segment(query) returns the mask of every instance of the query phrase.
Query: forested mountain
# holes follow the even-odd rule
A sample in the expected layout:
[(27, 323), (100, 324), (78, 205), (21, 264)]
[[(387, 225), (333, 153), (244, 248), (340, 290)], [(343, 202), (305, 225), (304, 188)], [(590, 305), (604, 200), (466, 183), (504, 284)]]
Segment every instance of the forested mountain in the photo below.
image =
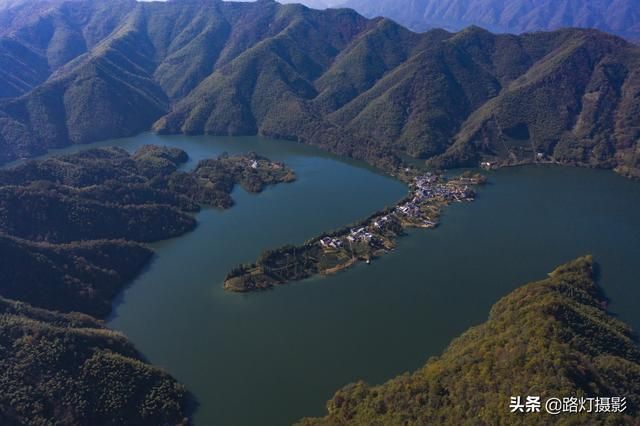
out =
[(0, 171), (0, 295), (29, 303), (37, 307), (66, 312), (76, 311), (102, 317), (110, 313), (112, 300), (123, 285), (135, 277), (149, 260), (152, 252), (141, 244), (176, 237), (194, 229), (197, 222), (193, 215), (203, 205), (226, 208), (233, 204), (230, 194), (237, 183), (248, 191), (259, 192), (267, 185), (294, 180), (294, 175), (281, 164), (273, 163), (257, 155), (225, 157), (200, 162), (192, 172), (178, 172), (178, 167), (187, 160), (186, 152), (176, 149), (146, 146), (132, 154), (118, 148), (95, 149), (76, 154), (29, 162), (14, 168)]
[(517, 33), (554, 30), (569, 27), (594, 28), (640, 41), (640, 1), (636, 0), (345, 0), (339, 3), (340, 7), (350, 7), (368, 17), (384, 16), (417, 31), (422, 31), (432, 28), (445, 28), (458, 31), (472, 24), (497, 32)]
[(101, 322), (81, 314), (61, 314), (35, 308), (0, 297), (0, 423), (4, 426), (59, 424), (64, 425), (105, 425), (130, 424), (150, 426), (188, 424), (183, 414), (187, 391), (166, 373), (144, 362), (133, 346), (120, 334), (107, 329)]
[(0, 295), (10, 299), (25, 301), (37, 307), (43, 307), (64, 312), (83, 312), (102, 317), (111, 312), (111, 302), (125, 284), (136, 276), (152, 257), (151, 250), (139, 244), (121, 241), (104, 241), (76, 242), (68, 244), (39, 243), (15, 238), (0, 234)]
[[(588, 257), (578, 259), (556, 269), (547, 279), (521, 287), (494, 305), (487, 322), (471, 329), (453, 341), (441, 357), (431, 359), (418, 371), (398, 377), (382, 385), (373, 387), (360, 383), (352, 384), (337, 392), (327, 405), (328, 415), (324, 418), (303, 420), (302, 425), (379, 425), (470, 424), (636, 424), (640, 416), (640, 352), (636, 337), (628, 326), (605, 311), (606, 300), (594, 281), (592, 260)], [(626, 397), (625, 413), (562, 413), (556, 416), (544, 413), (544, 401), (548, 398), (591, 397)], [(510, 413), (510, 396), (540, 396), (542, 404), (540, 413)]]
[(294, 180), (294, 174), (283, 165), (253, 154), (222, 157), (199, 162), (191, 172), (177, 170), (188, 158), (183, 150), (146, 145), (132, 154), (118, 148), (104, 148), (24, 163), (13, 168), (0, 170), (0, 388), (0, 425), (40, 424), (97, 425), (176, 425), (182, 423), (186, 410), (185, 390), (165, 373), (146, 364), (125, 337), (106, 329), (100, 322), (78, 312), (104, 318), (111, 312), (113, 298), (132, 280), (151, 259), (153, 252), (143, 244), (181, 235), (196, 227), (194, 214), (203, 205), (225, 208), (233, 204), (230, 194), (237, 183), (248, 191), (259, 192), (267, 185)]
[(135, 6), (135, 0), (118, 0), (107, 2), (50, 0), (52, 1), (37, 1), (19, 2), (4, 10), (0, 9), (0, 98), (20, 96), (42, 83), (61, 67), (94, 47), (114, 30), (121, 21)]
[[(475, 27), (453, 34), (438, 29), (418, 35), (386, 19), (367, 20), (349, 9), (320, 11), (263, 0), (253, 3), (232, 3), (213, 0), (190, 0), (144, 3), (123, 2), (121, 7), (100, 8), (80, 0), (55, 6), (47, 15), (66, 9), (81, 10), (84, 17), (75, 28), (87, 28), (88, 22), (112, 22), (95, 32), (84, 29), (87, 52), (61, 65), (75, 54), (54, 49), (48, 55), (38, 48), (41, 73), (0, 101), (0, 161), (37, 154), (48, 148), (134, 134), (152, 127), (163, 133), (256, 134), (300, 140), (389, 169), (399, 165), (399, 152), (427, 159), (436, 167), (475, 165), (485, 159), (506, 163), (530, 162), (537, 159), (612, 168), (637, 176), (639, 163), (637, 143), (640, 136), (640, 49), (622, 39), (592, 30), (570, 30), (522, 35), (495, 35)], [(10, 47), (3, 70), (17, 69), (33, 58), (33, 50)], [(18, 42), (20, 30), (40, 35), (39, 18), (0, 39), (0, 46)], [(66, 46), (48, 41), (45, 45)]]

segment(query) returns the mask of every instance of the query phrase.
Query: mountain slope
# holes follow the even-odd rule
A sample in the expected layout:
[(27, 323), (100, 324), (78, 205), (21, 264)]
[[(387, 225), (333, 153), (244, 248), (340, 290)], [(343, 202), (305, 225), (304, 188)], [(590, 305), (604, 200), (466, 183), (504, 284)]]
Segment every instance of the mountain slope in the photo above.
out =
[(74, 154), (27, 162), (12, 168), (0, 170), (0, 386), (0, 425), (40, 424), (139, 425), (185, 424), (186, 401), (184, 389), (165, 373), (146, 364), (123, 336), (107, 330), (97, 320), (72, 312), (80, 312), (104, 318), (111, 312), (113, 298), (143, 269), (154, 253), (140, 242), (154, 242), (184, 234), (196, 226), (194, 215), (202, 205), (227, 209), (233, 204), (231, 194), (236, 184), (255, 194), (269, 185), (295, 180), (295, 175), (281, 163), (275, 163), (257, 155), (227, 156), (200, 161), (192, 171), (186, 172), (177, 169), (189, 159), (183, 150), (145, 145), (132, 154), (115, 147), (89, 150)]
[(437, 27), (441, 27), (457, 31), (470, 25), (476, 25), (498, 32), (518, 33), (538, 31), (546, 31), (569, 27), (593, 28), (637, 40), (640, 40), (640, 2), (634, 0), (508, 0), (344, 0), (339, 6), (352, 8), (369, 17), (382, 16), (390, 18), (414, 30), (421, 31)]
[[(481, 155), (492, 157), (498, 161), (515, 163), (533, 161), (537, 154), (564, 163), (615, 168), (624, 173), (637, 174), (638, 161), (637, 150), (640, 134), (637, 96), (640, 91), (638, 68), (640, 58), (636, 49), (619, 39), (592, 32), (580, 33), (578, 37), (565, 31), (559, 34), (559, 38), (566, 38), (561, 44), (553, 47), (553, 51), (536, 62), (524, 73), (503, 87), (500, 93), (472, 113), (460, 127), (453, 144), (444, 155), (431, 160), (432, 164), (440, 166), (477, 164)], [(536, 46), (540, 41), (538, 37), (531, 35), (522, 37), (525, 45)]]
[(129, 282), (138, 274), (151, 258), (152, 254), (151, 250), (138, 244), (121, 241), (103, 241), (81, 242), (65, 245), (55, 245), (31, 242), (0, 235), (0, 294), (5, 297), (16, 300), (26, 301), (35, 306), (63, 312), (75, 311), (88, 313), (102, 318), (111, 312), (111, 301), (121, 289), (123, 284)]
[(153, 127), (157, 132), (226, 135), (254, 134), (298, 140), (393, 171), (400, 165), (400, 153), (426, 159), (436, 168), (475, 165), (486, 160), (502, 164), (548, 161), (612, 168), (629, 175), (639, 175), (640, 104), (639, 91), (640, 48), (615, 37), (591, 30), (568, 30), (519, 36), (495, 35), (475, 27), (454, 34), (441, 30), (415, 34), (386, 19), (367, 20), (349, 9), (318, 11), (298, 5), (281, 5), (268, 0), (251, 3), (232, 3), (213, 0), (187, 0), (136, 4), (109, 35), (88, 52), (60, 67), (47, 81), (26, 94), (0, 102), (0, 162), (37, 154), (52, 147), (131, 135)]
[[(640, 417), (638, 406), (640, 395), (640, 351), (635, 337), (629, 327), (606, 312), (604, 296), (593, 280), (593, 266), (590, 258), (581, 258), (558, 268), (546, 279), (518, 289), (495, 304), (487, 322), (471, 329), (453, 341), (441, 357), (431, 359), (418, 371), (398, 377), (380, 386), (371, 387), (363, 383), (352, 384), (337, 392), (328, 405), (328, 416), (321, 419), (306, 419), (300, 423), (309, 425), (458, 424), (634, 424)], [(623, 414), (607, 413), (588, 413), (552, 415), (544, 413), (544, 400), (553, 397), (611, 397), (627, 397), (627, 409)], [(542, 413), (509, 413), (510, 396), (541, 396)]]
[(42, 83), (62, 66), (91, 49), (112, 32), (115, 28), (136, 4), (134, 0), (117, 0), (113, 2), (71, 1), (54, 0), (47, 1), (23, 2), (0, 12), (0, 99), (22, 95)]
[[(637, 172), (637, 142), (639, 137), (638, 92), (637, 78), (640, 50), (620, 39), (591, 31), (574, 30), (522, 36), (496, 36), (475, 27), (454, 35), (439, 30), (416, 36), (388, 21), (378, 21), (376, 25), (361, 34), (341, 52), (325, 73), (316, 80), (302, 74), (282, 59), (292, 54), (268, 43), (260, 45), (262, 51), (251, 51), (231, 63), (234, 74), (217, 71), (156, 124), (157, 131), (222, 134), (255, 133), (297, 139), (385, 166), (394, 163), (387, 152), (405, 152), (415, 157), (432, 158), (431, 164), (438, 167), (474, 166), (486, 158), (503, 163), (534, 162), (538, 155), (560, 162), (615, 168), (632, 175)], [(566, 150), (568, 140), (580, 150)], [(502, 129), (491, 134), (486, 129), (492, 126)], [(267, 80), (269, 84), (249, 84)]]
[(186, 406), (186, 390), (164, 372), (143, 362), (136, 350), (121, 334), (108, 330), (98, 321), (84, 315), (76, 314), (66, 315), (33, 308), (25, 304), (10, 301), (0, 297), (0, 381), (2, 388), (0, 395), (0, 423), (8, 426), (30, 424), (89, 424), (96, 425), (119, 424), (155, 425), (164, 424), (187, 424), (183, 414)]

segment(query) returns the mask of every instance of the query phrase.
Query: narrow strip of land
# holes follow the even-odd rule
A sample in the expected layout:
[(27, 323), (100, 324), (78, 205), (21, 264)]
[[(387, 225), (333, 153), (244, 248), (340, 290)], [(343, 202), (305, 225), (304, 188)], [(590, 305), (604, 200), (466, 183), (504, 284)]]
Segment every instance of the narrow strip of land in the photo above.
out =
[(397, 239), (409, 228), (433, 228), (438, 226), (441, 213), (444, 207), (452, 203), (473, 201), (476, 193), (471, 187), (485, 182), (486, 177), (468, 172), (455, 178), (448, 179), (441, 175), (429, 173), (420, 173), (412, 169), (404, 169), (400, 178), (409, 183), (409, 195), (395, 206), (378, 212), (355, 224), (318, 236), (299, 246), (287, 246), (263, 252), (254, 264), (240, 265), (229, 272), (224, 282), (224, 289), (235, 292), (245, 292), (269, 289), (275, 286), (311, 277), (318, 274), (327, 275), (336, 273), (363, 261), (369, 263), (378, 257), (395, 248)]

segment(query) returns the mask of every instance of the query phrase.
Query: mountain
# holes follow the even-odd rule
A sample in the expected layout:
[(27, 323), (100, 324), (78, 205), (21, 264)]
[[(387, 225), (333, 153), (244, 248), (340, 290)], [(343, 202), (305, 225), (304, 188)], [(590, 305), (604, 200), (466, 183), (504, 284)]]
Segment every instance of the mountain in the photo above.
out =
[[(610, 168), (631, 176), (640, 176), (640, 158), (637, 153), (640, 130), (640, 48), (619, 38), (593, 30), (568, 30), (521, 35), (495, 35), (474, 26), (456, 34), (437, 29), (418, 35), (386, 19), (368, 20), (349, 9), (312, 10), (299, 5), (283, 5), (267, 0), (250, 3), (233, 3), (214, 0), (187, 0), (135, 4), (118, 22), (114, 30), (86, 52), (59, 67), (45, 81), (29, 91), (0, 101), (0, 162), (37, 154), (50, 148), (134, 134), (151, 128), (162, 133), (237, 135), (255, 134), (298, 140), (393, 171), (400, 165), (402, 154), (422, 158), (435, 167), (476, 166), (482, 161), (510, 164), (544, 161)], [(27, 60), (15, 52), (15, 68)], [(84, 1), (70, 3), (83, 10)]]
[(368, 17), (383, 16), (394, 20), (402, 25), (417, 31), (423, 31), (433, 28), (444, 28), (457, 31), (471, 25), (477, 25), (495, 32), (518, 33), (553, 30), (570, 27), (591, 28), (615, 34), (635, 40), (640, 40), (640, 2), (636, 0), (347, 0), (328, 2), (304, 1), (300, 2), (316, 8), (333, 7), (349, 7)]
[(302, 1), (290, 0), (279, 0), (280, 3), (285, 4), (298, 3), (303, 4), (308, 7), (318, 9), (325, 9), (331, 7), (338, 7), (343, 4), (343, 0), (306, 0)]
[(0, 6), (0, 98), (15, 97), (25, 93), (42, 83), (62, 66), (93, 48), (103, 39), (112, 32), (121, 21), (135, 6), (135, 0), (116, 0), (112, 2), (74, 1), (51, 0), (49, 1), (22, 1)]
[(132, 154), (115, 147), (88, 150), (79, 153), (25, 162), (17, 166), (0, 170), (0, 386), (0, 425), (42, 424), (95, 425), (169, 425), (186, 424), (186, 391), (164, 372), (147, 364), (125, 337), (106, 329), (102, 323), (86, 314), (102, 318), (109, 316), (114, 298), (149, 262), (154, 253), (142, 242), (153, 242), (184, 234), (196, 226), (194, 215), (202, 205), (226, 209), (234, 203), (230, 194), (238, 183), (248, 192), (260, 192), (268, 185), (292, 181), (296, 176), (285, 166), (254, 154), (239, 156), (223, 155), (216, 159), (202, 160), (189, 173), (177, 170), (189, 159), (183, 150), (145, 145)]
[(81, 314), (61, 314), (34, 308), (22, 303), (13, 302), (0, 297), (0, 381), (3, 389), (0, 393), (0, 424), (10, 426), (30, 424), (99, 425), (132, 424), (153, 426), (163, 424), (187, 424), (184, 414), (186, 403), (186, 390), (166, 373), (145, 363), (132, 345), (120, 334), (107, 329), (101, 322)]
[[(592, 259), (586, 256), (559, 267), (544, 280), (521, 287), (495, 304), (486, 323), (472, 328), (452, 343), (440, 357), (431, 359), (418, 371), (398, 377), (380, 386), (369, 386), (361, 382), (349, 385), (337, 392), (327, 405), (328, 415), (323, 418), (302, 420), (303, 425), (479, 424), (636, 424), (640, 417), (640, 352), (636, 337), (627, 325), (606, 312), (606, 300), (594, 281)], [(548, 398), (591, 397), (626, 397), (626, 410), (622, 413), (586, 413), (551, 415), (544, 412), (544, 402)], [(511, 396), (521, 396), (523, 403), (527, 396), (539, 396), (542, 402), (541, 413), (510, 413)]]
[(83, 312), (102, 317), (110, 313), (113, 299), (121, 290), (123, 285), (133, 279), (151, 259), (152, 253), (150, 249), (135, 243), (120, 241), (104, 241), (76, 242), (71, 244), (59, 245), (26, 241), (0, 234), (0, 295), (9, 299), (25, 301), (34, 306), (65, 312)]

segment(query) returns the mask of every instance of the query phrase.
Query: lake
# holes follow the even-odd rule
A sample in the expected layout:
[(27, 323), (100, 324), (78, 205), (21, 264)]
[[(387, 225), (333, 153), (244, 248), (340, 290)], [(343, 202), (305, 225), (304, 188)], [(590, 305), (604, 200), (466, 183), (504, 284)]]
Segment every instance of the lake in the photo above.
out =
[(343, 160), (301, 144), (256, 138), (168, 137), (144, 134), (134, 138), (91, 145), (117, 145), (132, 149), (149, 142), (184, 148), (191, 156), (190, 168), (198, 160), (220, 154), (253, 151), (294, 168), (299, 181), (272, 187), (255, 196), (238, 188), (232, 193), (237, 205), (226, 211), (207, 209), (198, 214), (199, 227), (188, 235), (154, 245), (157, 255), (146, 271), (121, 294), (108, 325), (125, 333), (151, 362), (164, 368), (188, 387), (199, 403), (194, 419), (197, 425), (285, 425), (303, 416), (322, 415), (325, 401), (340, 387), (359, 378), (376, 384), (422, 365), (428, 357), (441, 353), (450, 340), (471, 326), (485, 321), (492, 304), (522, 283), (541, 278), (558, 264), (591, 252), (601, 267), (600, 282), (612, 302), (609, 308), (640, 331), (640, 288), (634, 263), (640, 258), (640, 184), (604, 171), (543, 166), (511, 168), (489, 173), (490, 184), (480, 189), (476, 202), (446, 208), (440, 228), (432, 231), (415, 230), (401, 240), (397, 250), (380, 259), (328, 278), (318, 277), (262, 293), (240, 295), (223, 292), (222, 282), (230, 267), (254, 260), (263, 249), (299, 243), (319, 233), (346, 225), (398, 200), (406, 194), (405, 186), (357, 162)]

